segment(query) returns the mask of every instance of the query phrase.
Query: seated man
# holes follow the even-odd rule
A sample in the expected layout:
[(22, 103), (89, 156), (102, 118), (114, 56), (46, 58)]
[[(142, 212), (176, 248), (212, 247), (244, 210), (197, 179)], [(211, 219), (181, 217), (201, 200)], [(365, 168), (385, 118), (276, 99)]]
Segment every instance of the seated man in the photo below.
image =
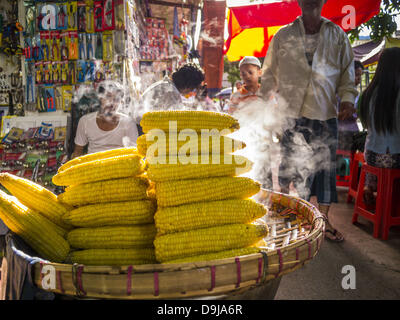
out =
[(93, 153), (101, 151), (123, 147), (136, 146), (136, 142), (138, 135), (137, 125), (131, 118), (126, 115), (117, 112), (119, 107), (123, 101), (123, 96), (124, 92), (122, 86), (116, 82), (107, 80), (100, 83), (97, 88), (97, 92), (100, 103), (100, 108), (98, 112), (93, 112), (85, 115), (80, 118), (77, 129), (75, 139), (75, 147), (71, 157), (72, 158), (78, 157), (84, 154), (85, 147), (88, 146), (88, 153)]

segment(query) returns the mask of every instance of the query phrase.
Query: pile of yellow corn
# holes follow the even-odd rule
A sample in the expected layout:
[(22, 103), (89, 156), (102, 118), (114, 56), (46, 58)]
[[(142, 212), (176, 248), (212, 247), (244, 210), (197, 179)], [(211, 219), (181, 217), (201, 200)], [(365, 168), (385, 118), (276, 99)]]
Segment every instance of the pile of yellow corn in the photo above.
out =
[(154, 221), (154, 215), (156, 208), (156, 202), (148, 197), (147, 192), (150, 184), (145, 174), (145, 163), (142, 156), (138, 154), (136, 148), (121, 148), (87, 155), (73, 159), (61, 167), (53, 178), (53, 184), (67, 187), (64, 192), (58, 196), (60, 201), (72, 207), (63, 217), (64, 222), (76, 227), (67, 233), (67, 240), (72, 249), (69, 256), (69, 262), (90, 265), (125, 265), (151, 263), (155, 263), (155, 254), (153, 244), (156, 232)]
[(19, 236), (24, 240), (43, 258), (55, 262), (64, 262), (71, 248), (65, 238), (68, 231), (72, 229), (72, 226), (63, 221), (62, 217), (67, 212), (69, 208), (58, 201), (57, 196), (45, 188), (27, 179), (7, 173), (0, 173), (0, 183), (13, 195), (9, 195), (0, 190), (0, 218), (7, 226), (10, 230)]
[[(156, 259), (161, 263), (173, 263), (217, 259), (253, 253), (260, 250), (255, 245), (268, 234), (268, 227), (257, 220), (266, 213), (266, 208), (249, 198), (260, 191), (260, 184), (252, 179), (237, 176), (251, 170), (252, 164), (247, 158), (231, 154), (237, 150), (243, 148), (244, 144), (224, 136), (239, 128), (237, 121), (229, 115), (202, 111), (161, 111), (145, 113), (140, 124), (146, 134), (138, 138), (138, 151), (146, 157), (148, 177), (154, 185), (154, 192), (157, 202), (157, 211), (154, 218), (157, 231), (154, 243)], [(211, 134), (204, 136), (204, 130), (218, 129)]]

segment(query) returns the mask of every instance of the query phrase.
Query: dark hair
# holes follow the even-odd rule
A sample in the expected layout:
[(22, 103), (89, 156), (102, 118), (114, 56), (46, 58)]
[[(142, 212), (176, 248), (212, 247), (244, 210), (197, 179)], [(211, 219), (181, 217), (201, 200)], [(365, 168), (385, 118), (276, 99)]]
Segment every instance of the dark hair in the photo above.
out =
[(194, 64), (190, 63), (182, 66), (175, 71), (172, 75), (172, 80), (175, 85), (179, 91), (186, 89), (194, 89), (198, 88), (205, 78), (204, 73), (201, 68)]
[(376, 132), (379, 133), (392, 133), (398, 130), (396, 123), (396, 117), (400, 116), (396, 114), (396, 103), (400, 93), (400, 48), (396, 47), (384, 49), (379, 59), (375, 75), (373, 79), (362, 95), (360, 105), (360, 120), (365, 128), (369, 128), (371, 124), (370, 110), (369, 109), (371, 100), (374, 94), (376, 95), (373, 101), (373, 112), (372, 117)]
[(354, 62), (354, 66), (355, 70), (359, 68), (364, 69), (364, 67), (362, 63), (360, 61), (356, 60)]

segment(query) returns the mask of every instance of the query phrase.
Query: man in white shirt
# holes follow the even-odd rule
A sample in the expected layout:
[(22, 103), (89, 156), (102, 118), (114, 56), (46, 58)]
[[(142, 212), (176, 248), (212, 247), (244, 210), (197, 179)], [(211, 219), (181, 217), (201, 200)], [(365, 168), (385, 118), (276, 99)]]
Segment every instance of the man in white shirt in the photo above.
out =
[[(340, 27), (321, 16), (322, 9), (327, 0), (297, 0), (303, 14), (289, 25), (280, 29), (271, 42), (264, 63), (259, 94), (265, 100), (271, 99), (277, 93), (288, 103), (279, 110), (285, 123), (281, 125), (286, 128), (281, 140), (281, 162), (279, 170), (279, 182), (282, 192), (289, 193), (289, 185), (292, 181), (299, 195), (307, 200), (312, 196), (317, 196), (320, 211), (327, 216), (331, 202), (337, 202), (336, 180), (337, 120), (349, 118), (355, 112), (354, 103), (357, 92), (354, 83), (354, 56), (348, 37)], [(326, 220), (326, 238), (338, 242), (343, 241), (343, 236)], [(337, 95), (341, 100), (339, 116), (337, 112)]]
[(138, 135), (137, 125), (131, 118), (126, 115), (117, 112), (123, 100), (123, 89), (119, 83), (107, 80), (100, 83), (97, 88), (97, 92), (100, 103), (100, 111), (91, 113), (82, 116), (79, 120), (74, 142), (75, 142), (75, 147), (71, 157), (74, 158), (83, 155), (85, 146), (88, 146), (88, 153), (93, 153), (101, 151), (123, 147), (136, 146), (136, 142)]

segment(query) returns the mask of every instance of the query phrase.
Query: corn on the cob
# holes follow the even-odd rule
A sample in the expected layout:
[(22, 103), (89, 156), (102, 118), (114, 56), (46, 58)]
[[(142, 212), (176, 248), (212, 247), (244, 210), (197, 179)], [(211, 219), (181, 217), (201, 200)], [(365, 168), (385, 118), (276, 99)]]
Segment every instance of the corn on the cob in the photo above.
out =
[(52, 177), (52, 181), (55, 185), (62, 186), (66, 186), (92, 182), (140, 175), (143, 172), (145, 164), (141, 156), (134, 154), (130, 155), (124, 155), (90, 161), (80, 164), (75, 165), (58, 173)]
[(141, 177), (126, 178), (107, 180), (84, 184), (70, 186), (66, 188), (65, 192), (57, 196), (61, 202), (62, 202), (72, 206), (80, 206), (88, 204), (92, 204), (109, 202), (128, 201), (132, 201), (146, 199), (147, 197), (146, 191), (148, 187), (148, 179)]
[[(237, 155), (219, 155), (209, 156), (207, 155), (205, 163), (202, 163), (203, 160), (201, 156), (186, 157), (175, 157), (176, 164), (170, 163), (169, 157), (167, 157), (167, 163), (165, 164), (156, 163), (155, 158), (147, 159), (148, 165), (147, 173), (150, 180), (157, 182), (176, 180), (200, 178), (220, 177), (227, 176), (237, 176), (245, 173), (251, 170), (253, 163), (245, 157)], [(182, 164), (181, 160), (187, 162)]]
[(210, 130), (215, 129), (220, 131), (226, 129), (222, 134), (227, 134), (240, 128), (239, 123), (235, 118), (227, 114), (207, 111), (196, 111), (181, 110), (177, 111), (162, 111), (148, 112), (144, 114), (140, 124), (144, 132), (147, 133), (152, 129), (160, 129), (167, 133), (169, 130), (178, 132), (184, 129), (191, 129), (199, 132), (206, 129)]
[(137, 154), (137, 148), (135, 147), (127, 147), (123, 148), (120, 148), (109, 150), (94, 153), (81, 156), (73, 159), (67, 162), (58, 169), (58, 172), (61, 172), (75, 165), (81, 164), (90, 161), (98, 160), (116, 156)]
[(158, 182), (156, 184), (156, 189), (157, 205), (163, 207), (170, 206), (174, 206), (191, 203), (205, 201), (232, 199), (246, 199), (259, 192), (260, 188), (260, 184), (252, 179), (245, 177), (215, 177), (217, 178), (197, 179), (193, 179)]
[(211, 253), (200, 255), (187, 257), (176, 259), (177, 260), (166, 261), (163, 263), (185, 263), (189, 262), (208, 261), (242, 256), (251, 254), (258, 253), (261, 249), (257, 247), (248, 247), (244, 248), (234, 249)]
[(63, 237), (59, 235), (57, 230), (52, 228), (50, 223), (45, 222), (46, 218), (42, 217), (36, 212), (23, 205), (16, 197), (11, 196), (0, 190), (0, 218), (12, 232), (18, 235), (23, 239), (43, 258), (55, 262), (63, 262), (69, 253), (70, 248), (68, 243)]
[(246, 247), (251, 246), (264, 237), (268, 235), (268, 227), (264, 224), (232, 224), (181, 232), (156, 237), (154, 244), (157, 261), (162, 262), (174, 260), (181, 258), (215, 252)]
[(134, 248), (130, 249), (93, 249), (79, 250), (71, 252), (70, 257), (71, 263), (78, 263), (88, 265), (116, 265), (120, 266), (125, 265), (130, 265), (151, 264), (156, 263), (155, 256), (154, 248)]
[(230, 199), (232, 200), (213, 201), (201, 202), (179, 206), (169, 207), (159, 207), (154, 217), (158, 235), (191, 230), (221, 225), (241, 223), (250, 223), (265, 215), (267, 210), (263, 205), (249, 199), (242, 200), (240, 199)]
[(0, 183), (13, 195), (18, 198), (18, 200), (29, 208), (39, 212), (51, 221), (65, 229), (71, 229), (71, 226), (67, 224), (62, 220), (62, 216), (70, 209), (58, 201), (57, 196), (47, 189), (27, 179), (7, 173), (0, 173)]
[(246, 146), (244, 142), (220, 135), (201, 136), (200, 134), (188, 137), (183, 141), (178, 140), (177, 138), (170, 143), (170, 136), (165, 134), (165, 140), (153, 141), (149, 139), (149, 134), (145, 134), (138, 137), (137, 142), (138, 153), (145, 157), (153, 156), (157, 156), (171, 154), (183, 154), (190, 155), (190, 153), (195, 154), (228, 154), (244, 148)]
[(40, 213), (39, 212), (29, 208), (20, 202), (17, 197), (11, 196), (10, 196), (9, 200), (13, 202), (15, 207), (17, 208), (25, 214), (32, 217), (32, 219), (33, 219), (37, 220), (44, 230), (52, 230), (65, 239), (69, 229), (67, 230), (49, 220)]
[(117, 225), (122, 225), (145, 224), (154, 222), (154, 214), (156, 209), (156, 205), (154, 201), (146, 200), (141, 200), (137, 201), (114, 202), (82, 206), (70, 211), (62, 217), (66, 222), (77, 227), (95, 227)]
[(118, 249), (140, 247), (147, 247), (152, 246), (156, 234), (156, 230), (154, 224), (144, 224), (146, 225), (122, 226), (110, 226), (91, 228), (78, 228), (71, 231), (67, 234), (67, 239), (71, 247), (82, 249)]

